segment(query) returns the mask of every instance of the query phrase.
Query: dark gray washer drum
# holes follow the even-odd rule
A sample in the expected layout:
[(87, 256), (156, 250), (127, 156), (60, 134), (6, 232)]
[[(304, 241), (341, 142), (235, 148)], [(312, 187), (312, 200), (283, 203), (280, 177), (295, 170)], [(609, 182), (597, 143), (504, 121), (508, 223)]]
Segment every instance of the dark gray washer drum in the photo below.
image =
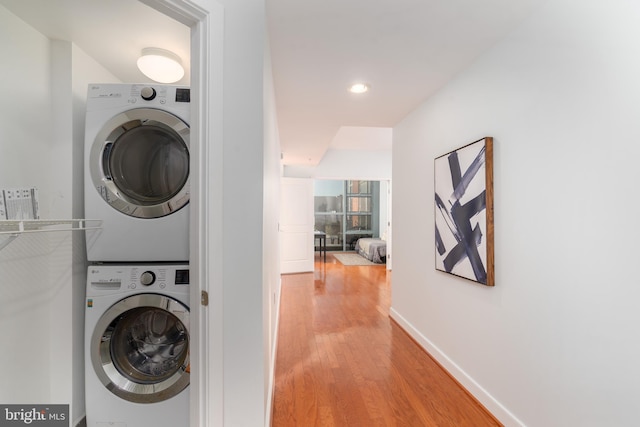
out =
[(91, 342), (91, 358), (94, 370), (104, 386), (114, 394), (127, 401), (139, 403), (153, 403), (163, 401), (176, 395), (186, 388), (190, 383), (189, 354), (189, 309), (181, 303), (165, 295), (153, 294), (138, 294), (126, 298), (116, 303), (103, 314), (93, 332)]

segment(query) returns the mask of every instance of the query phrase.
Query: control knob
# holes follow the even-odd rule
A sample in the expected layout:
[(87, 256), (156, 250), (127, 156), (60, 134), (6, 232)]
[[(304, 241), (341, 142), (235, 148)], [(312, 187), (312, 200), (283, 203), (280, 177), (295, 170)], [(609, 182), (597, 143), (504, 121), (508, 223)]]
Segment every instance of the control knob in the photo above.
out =
[(150, 271), (145, 271), (140, 277), (140, 283), (145, 286), (149, 286), (153, 284), (155, 282), (156, 278), (155, 274), (154, 273)]
[(156, 92), (154, 88), (150, 87), (143, 87), (141, 91), (141, 97), (145, 100), (149, 101), (154, 99), (156, 96)]

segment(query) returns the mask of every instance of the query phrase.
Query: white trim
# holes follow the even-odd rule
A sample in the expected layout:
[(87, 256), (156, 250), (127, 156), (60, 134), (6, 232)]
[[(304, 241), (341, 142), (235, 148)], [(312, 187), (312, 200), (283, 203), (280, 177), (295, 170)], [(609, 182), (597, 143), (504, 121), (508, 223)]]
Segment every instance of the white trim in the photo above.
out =
[[(206, 424), (202, 418), (200, 426), (213, 427), (222, 427), (224, 423), (224, 369), (223, 350), (224, 346), (223, 299), (223, 273), (224, 269), (221, 243), (223, 226), (222, 199), (223, 187), (223, 70), (224, 12), (222, 5), (215, 0), (201, 0), (209, 11), (208, 21), (199, 26), (200, 36), (192, 35), (192, 60), (191, 69), (193, 82), (196, 75), (200, 76), (196, 86), (201, 88), (195, 95), (200, 109), (197, 122), (202, 132), (198, 173), (199, 186), (197, 194), (202, 203), (197, 210), (199, 217), (193, 219), (195, 225), (191, 229), (192, 251), (198, 254), (197, 263), (203, 290), (207, 290), (209, 294), (209, 309), (207, 318), (201, 319), (203, 347), (200, 352), (203, 366), (202, 377), (207, 392), (199, 395), (199, 403), (192, 403), (192, 414), (195, 405), (199, 405), (201, 414), (205, 414)], [(200, 292), (193, 298), (199, 300)]]
[(280, 313), (282, 281), (280, 276), (277, 295), (277, 303), (275, 307), (276, 313), (274, 332), (271, 354), (269, 372), (269, 385), (267, 397), (267, 403), (265, 413), (265, 426), (271, 426), (271, 421), (273, 404), (275, 383), (275, 373), (276, 359), (278, 344)]
[(510, 412), (487, 391), (431, 341), (423, 335), (409, 322), (391, 307), (390, 312), (390, 317), (395, 321), (430, 355), (472, 395), (495, 417), (502, 422), (505, 426), (526, 427), (524, 423), (518, 419), (515, 415)]
[[(222, 234), (222, 140), (223, 86), (222, 75), (224, 28), (224, 7), (218, 0), (138, 0), (192, 28), (191, 29), (191, 144), (190, 255), (191, 287), (190, 304), (192, 323), (191, 374), (190, 395), (190, 427), (222, 427), (224, 423), (223, 378), (223, 345), (222, 266), (221, 245), (216, 242)], [(209, 293), (209, 307), (203, 307), (200, 302), (202, 291)]]

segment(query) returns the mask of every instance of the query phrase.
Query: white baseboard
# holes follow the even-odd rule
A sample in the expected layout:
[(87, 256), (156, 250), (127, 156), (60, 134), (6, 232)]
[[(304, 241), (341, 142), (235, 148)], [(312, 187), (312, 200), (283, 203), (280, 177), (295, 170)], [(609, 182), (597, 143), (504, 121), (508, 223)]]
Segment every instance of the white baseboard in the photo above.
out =
[(266, 411), (265, 416), (265, 427), (271, 427), (271, 422), (275, 383), (275, 370), (277, 350), (280, 314), (280, 306), (282, 285), (282, 281), (280, 277), (275, 310), (276, 310), (276, 315), (274, 331), (274, 338), (273, 345), (271, 349), (271, 362), (269, 368), (269, 379)]
[(527, 427), (491, 395), (470, 376), (435, 345), (418, 331), (415, 327), (392, 308), (390, 310), (390, 317), (396, 322), (429, 354), (495, 417), (507, 427)]

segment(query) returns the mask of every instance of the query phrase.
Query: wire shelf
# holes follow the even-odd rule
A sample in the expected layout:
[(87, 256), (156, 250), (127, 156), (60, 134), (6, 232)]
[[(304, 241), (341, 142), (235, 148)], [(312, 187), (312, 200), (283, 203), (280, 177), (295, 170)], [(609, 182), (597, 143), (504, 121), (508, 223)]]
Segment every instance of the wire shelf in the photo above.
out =
[(0, 237), (5, 237), (4, 240), (0, 240), (0, 250), (5, 247), (21, 234), (28, 233), (35, 233), (59, 231), (79, 231), (100, 229), (102, 220), (78, 219), (72, 219), (70, 220), (0, 220)]

